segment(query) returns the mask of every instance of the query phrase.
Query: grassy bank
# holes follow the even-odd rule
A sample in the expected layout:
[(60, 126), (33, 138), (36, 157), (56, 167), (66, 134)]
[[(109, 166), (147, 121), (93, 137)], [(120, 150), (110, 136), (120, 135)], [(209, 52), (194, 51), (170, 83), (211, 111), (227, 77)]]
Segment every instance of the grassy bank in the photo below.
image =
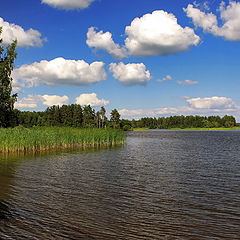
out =
[(151, 129), (147, 128), (133, 128), (132, 131), (149, 131)]
[(0, 153), (28, 152), (33, 152), (48, 151), (54, 149), (59, 149), (82, 148), (102, 146), (111, 146), (125, 143), (125, 135), (121, 131), (112, 129), (85, 129), (62, 127), (38, 127), (28, 128), (18, 127), (11, 129), (0, 129)]
[(204, 130), (208, 131), (211, 130), (209, 131), (214, 130), (212, 131), (216, 130), (214, 131), (219, 130), (240, 130), (240, 127), (234, 127), (232, 128), (171, 128), (170, 130), (178, 131), (179, 130), (187, 131), (200, 130), (204, 131)]

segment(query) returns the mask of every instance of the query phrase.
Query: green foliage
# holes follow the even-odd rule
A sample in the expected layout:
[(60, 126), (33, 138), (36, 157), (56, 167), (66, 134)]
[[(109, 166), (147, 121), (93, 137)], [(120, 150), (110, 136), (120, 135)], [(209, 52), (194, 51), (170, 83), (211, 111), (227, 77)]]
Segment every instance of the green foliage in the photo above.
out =
[(107, 127), (126, 130), (139, 128), (154, 129), (168, 129), (177, 128), (181, 129), (192, 128), (231, 128), (237, 125), (235, 118), (227, 115), (223, 117), (215, 116), (204, 117), (200, 116), (176, 116), (156, 118), (148, 118), (146, 117), (139, 120), (134, 120), (120, 119), (120, 115), (115, 108), (111, 113), (111, 117), (110, 122), (106, 116), (106, 109), (103, 107), (97, 112), (89, 106), (82, 107), (76, 104), (71, 104), (73, 105), (53, 106), (48, 108), (43, 112), (22, 112), (18, 110), (14, 110), (11, 115), (11, 126), (22, 126), (26, 127), (41, 126), (75, 127), (82, 128), (105, 128)]
[[(0, 127), (7, 127), (11, 126), (12, 122), (11, 121), (13, 112), (14, 104), (15, 103), (17, 98), (17, 94), (12, 94), (12, 82), (11, 73), (13, 69), (14, 61), (17, 55), (15, 51), (17, 45), (17, 41), (15, 41), (7, 47), (5, 49), (2, 43), (2, 39), (0, 39)], [(2, 30), (0, 27), (0, 35)]]
[(83, 123), (84, 127), (91, 128), (96, 127), (96, 123), (95, 118), (96, 120), (95, 114), (95, 110), (91, 108), (91, 107), (89, 104), (88, 106), (84, 106), (83, 111)]
[(131, 131), (132, 130), (131, 125), (124, 125), (122, 129), (124, 130), (122, 131)]
[(43, 112), (34, 112), (14, 110), (14, 118), (15, 126), (21, 125), (25, 127), (42, 126), (61, 126), (68, 127), (93, 128), (98, 126), (95, 122), (95, 118), (96, 118), (94, 110), (89, 106), (84, 107), (84, 111), (81, 106), (76, 104), (72, 104), (72, 105), (54, 106), (48, 108)]
[(116, 110), (118, 109), (113, 109), (115, 110), (112, 110), (110, 115), (111, 115), (110, 121), (111, 125), (111, 127), (116, 128), (120, 128), (120, 115), (118, 111)]
[(160, 129), (169, 129), (176, 128), (180, 129), (193, 128), (218, 128), (222, 127), (229, 128), (236, 126), (236, 121), (234, 117), (232, 116), (227, 116), (227, 115), (223, 117), (215, 116), (204, 117), (202, 116), (175, 116), (156, 118), (152, 118), (146, 117), (139, 120), (134, 120), (126, 122), (126, 120), (121, 120), (123, 123), (120, 124), (123, 125), (129, 124), (133, 129), (136, 128)]
[(133, 128), (133, 131), (149, 131), (151, 129), (147, 128)]
[(15, 128), (0, 128), (0, 153), (21, 152), (28, 152), (47, 151), (53, 149), (82, 148), (89, 147), (106, 146), (110, 146), (118, 144), (123, 144), (125, 141), (125, 135), (121, 131), (112, 129), (84, 129), (65, 127), (35, 127), (31, 128), (17, 127)]
[(97, 124), (98, 128), (105, 128), (107, 123), (106, 113), (106, 109), (103, 107), (101, 107), (100, 111), (98, 111), (96, 115), (97, 117)]
[[(43, 112), (35, 112), (14, 110), (11, 117), (12, 127), (17, 126), (31, 127), (36, 126), (46, 126), (51, 127), (60, 126), (64, 127), (97, 128), (105, 128), (110, 127), (118, 129), (123, 127), (122, 125), (120, 126), (121, 121), (120, 120), (120, 115), (116, 109), (112, 111), (112, 115), (111, 122), (109, 122), (106, 116), (106, 111), (104, 107), (101, 107), (97, 113), (90, 105), (83, 107), (77, 104), (70, 104), (72, 105), (55, 106), (49, 107)], [(129, 126), (132, 123), (129, 121)]]

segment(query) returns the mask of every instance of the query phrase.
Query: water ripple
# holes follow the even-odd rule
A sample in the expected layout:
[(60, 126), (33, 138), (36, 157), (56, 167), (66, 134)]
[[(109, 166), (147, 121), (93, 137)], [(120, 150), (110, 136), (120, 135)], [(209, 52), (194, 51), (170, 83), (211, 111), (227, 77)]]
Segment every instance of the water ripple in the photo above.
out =
[(127, 145), (123, 147), (97, 151), (88, 150), (83, 152), (71, 153), (63, 153), (51, 156), (39, 156), (9, 161), (0, 161), (0, 239), (50, 239), (63, 239), (106, 240), (110, 239), (125, 240), (167, 240), (206, 240), (239, 239), (240, 233), (240, 191), (239, 187), (240, 173), (240, 132), (178, 132), (163, 131), (153, 132), (129, 133)]

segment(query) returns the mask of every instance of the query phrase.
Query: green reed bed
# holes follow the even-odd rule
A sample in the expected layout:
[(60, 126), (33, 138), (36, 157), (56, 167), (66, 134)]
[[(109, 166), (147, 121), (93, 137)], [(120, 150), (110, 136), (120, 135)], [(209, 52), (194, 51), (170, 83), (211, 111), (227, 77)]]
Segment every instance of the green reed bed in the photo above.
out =
[(0, 153), (25, 152), (33, 152), (46, 151), (54, 149), (81, 148), (91, 147), (106, 146), (112, 146), (125, 143), (125, 135), (121, 131), (113, 129), (83, 129), (63, 127), (36, 127), (30, 128), (16, 127), (18, 128), (6, 129), (0, 128)]

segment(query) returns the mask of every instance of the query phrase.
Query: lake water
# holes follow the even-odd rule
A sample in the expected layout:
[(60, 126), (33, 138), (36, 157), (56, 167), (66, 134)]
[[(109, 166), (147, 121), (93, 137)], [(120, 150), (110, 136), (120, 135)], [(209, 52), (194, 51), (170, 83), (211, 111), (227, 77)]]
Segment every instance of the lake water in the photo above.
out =
[(225, 239), (234, 240), (240, 239), (240, 131), (190, 131), (154, 131), (152, 132), (133, 132), (128, 134), (126, 146), (116, 148), (36, 156), (14, 157), (10, 159), (1, 155), (0, 166), (0, 239), (11, 239), (15, 240), (28, 239), (63, 239), (106, 240), (110, 239), (123, 240), (153, 240), (157, 239), (180, 240), (220, 240)]

